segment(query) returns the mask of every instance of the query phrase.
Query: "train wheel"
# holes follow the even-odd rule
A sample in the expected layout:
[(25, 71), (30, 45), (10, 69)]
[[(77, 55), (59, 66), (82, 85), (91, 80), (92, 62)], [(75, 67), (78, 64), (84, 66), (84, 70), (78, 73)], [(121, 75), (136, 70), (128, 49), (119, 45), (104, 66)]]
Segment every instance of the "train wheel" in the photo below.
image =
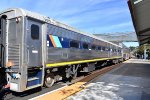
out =
[(49, 75), (48, 73), (45, 77), (44, 82), (44, 86), (49, 88), (50, 87), (54, 84), (55, 80), (54, 76), (51, 72)]

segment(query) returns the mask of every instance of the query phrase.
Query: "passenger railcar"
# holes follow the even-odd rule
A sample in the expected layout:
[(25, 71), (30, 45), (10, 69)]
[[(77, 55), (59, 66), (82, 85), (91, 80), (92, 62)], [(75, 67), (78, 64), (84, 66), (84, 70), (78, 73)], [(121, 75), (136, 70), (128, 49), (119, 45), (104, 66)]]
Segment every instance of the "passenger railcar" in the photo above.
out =
[(38, 87), (45, 85), (47, 87), (51, 87), (56, 81), (71, 77), (73, 78), (76, 77), (78, 72), (87, 72), (95, 70), (98, 65), (109, 62), (113, 62), (116, 63), (122, 60), (122, 47), (112, 43), (96, 37), (90, 34), (85, 33), (75, 29), (67, 25), (63, 24), (45, 16), (25, 10), (17, 8), (13, 9), (9, 9), (4, 11), (0, 13), (0, 71), (3, 72), (5, 71), (6, 75), (1, 73), (1, 80), (3, 79), (0, 84), (3, 85), (10, 84), (10, 90), (18, 92), (22, 92), (33, 88)]
[(130, 49), (126, 47), (123, 47), (123, 54), (122, 52), (123, 56), (122, 54), (123, 60), (127, 60), (131, 58)]

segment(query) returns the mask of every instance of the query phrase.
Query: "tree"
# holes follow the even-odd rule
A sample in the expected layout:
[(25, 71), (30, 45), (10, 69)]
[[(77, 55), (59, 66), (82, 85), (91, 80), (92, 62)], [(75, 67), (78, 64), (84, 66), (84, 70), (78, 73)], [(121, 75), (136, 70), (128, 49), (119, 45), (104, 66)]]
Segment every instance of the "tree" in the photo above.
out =
[(129, 47), (130, 51), (132, 51), (136, 49), (136, 47), (131, 46)]

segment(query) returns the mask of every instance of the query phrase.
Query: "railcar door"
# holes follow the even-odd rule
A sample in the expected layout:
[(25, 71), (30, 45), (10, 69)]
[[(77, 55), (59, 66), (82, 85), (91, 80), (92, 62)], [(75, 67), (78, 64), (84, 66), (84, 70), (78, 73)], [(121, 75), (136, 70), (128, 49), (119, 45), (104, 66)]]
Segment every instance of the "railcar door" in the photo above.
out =
[(28, 19), (28, 25), (27, 40), (27, 53), (28, 67), (38, 67), (42, 66), (42, 36), (41, 38), (42, 34), (41, 36), (42, 32), (42, 23), (41, 23), (37, 21), (31, 20), (33, 19)]

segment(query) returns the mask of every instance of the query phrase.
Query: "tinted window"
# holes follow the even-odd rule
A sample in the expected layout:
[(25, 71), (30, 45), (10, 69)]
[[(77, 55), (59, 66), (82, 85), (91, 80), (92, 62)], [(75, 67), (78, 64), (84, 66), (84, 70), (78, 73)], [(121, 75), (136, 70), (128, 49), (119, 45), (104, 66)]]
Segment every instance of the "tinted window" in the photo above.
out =
[(77, 48), (79, 48), (79, 43), (75, 41), (70, 41), (70, 47)]
[(39, 26), (37, 25), (32, 24), (31, 27), (31, 35), (32, 39), (39, 39)]
[(83, 47), (84, 49), (88, 49), (88, 44), (87, 43), (83, 43)]
[(110, 48), (107, 48), (107, 51), (110, 51)]
[(103, 47), (102, 50), (105, 51), (105, 47)]
[(115, 49), (113, 49), (113, 52), (115, 52)]
[(105, 51), (108, 51), (108, 48), (106, 46)]
[(96, 46), (94, 45), (92, 45), (91, 49), (94, 50), (96, 49)]
[(101, 50), (101, 47), (99, 45), (98, 50)]

